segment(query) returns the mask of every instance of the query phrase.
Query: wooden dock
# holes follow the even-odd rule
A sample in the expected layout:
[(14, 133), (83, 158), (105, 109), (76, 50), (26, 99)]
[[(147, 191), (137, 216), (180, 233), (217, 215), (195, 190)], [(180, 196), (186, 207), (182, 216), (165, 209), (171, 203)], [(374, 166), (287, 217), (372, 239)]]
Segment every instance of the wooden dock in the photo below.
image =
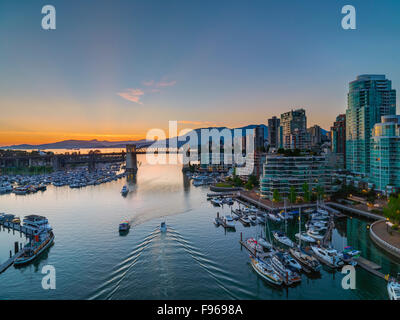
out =
[(7, 269), (13, 264), (16, 259), (22, 255), (24, 251), (22, 250), (20, 251), (10, 258), (5, 262), (1, 265), (0, 266), (0, 273), (4, 272)]
[(386, 275), (379, 271), (377, 270), (381, 269), (381, 266), (378, 265), (373, 262), (361, 257), (353, 259), (357, 262), (357, 266), (358, 266), (369, 272), (374, 275), (385, 280), (391, 280), (391, 277), (388, 275)]
[(33, 236), (33, 232), (32, 229), (29, 229), (24, 226), (20, 224), (15, 223), (8, 221), (2, 221), (4, 222), (0, 222), (0, 226), (2, 226), (8, 229), (10, 229), (21, 232), (27, 236)]

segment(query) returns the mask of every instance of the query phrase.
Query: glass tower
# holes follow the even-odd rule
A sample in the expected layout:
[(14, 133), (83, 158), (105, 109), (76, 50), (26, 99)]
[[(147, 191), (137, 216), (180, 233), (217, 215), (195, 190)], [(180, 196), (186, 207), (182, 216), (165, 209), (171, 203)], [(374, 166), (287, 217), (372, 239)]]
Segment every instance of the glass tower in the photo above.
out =
[(348, 107), (346, 111), (346, 169), (356, 174), (368, 175), (370, 170), (370, 145), (371, 131), (374, 125), (380, 122), (382, 116), (389, 115), (395, 115), (396, 111), (396, 91), (392, 89), (392, 84), (390, 80), (386, 79), (385, 75), (359, 75), (355, 81), (350, 82), (349, 86), (348, 101)]

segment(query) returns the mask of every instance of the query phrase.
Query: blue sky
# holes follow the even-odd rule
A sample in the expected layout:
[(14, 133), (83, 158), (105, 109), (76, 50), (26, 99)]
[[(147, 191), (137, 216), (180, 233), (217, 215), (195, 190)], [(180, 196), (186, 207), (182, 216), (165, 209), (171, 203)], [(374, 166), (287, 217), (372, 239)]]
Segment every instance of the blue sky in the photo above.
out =
[[(398, 62), (400, 49), (400, 2), (396, 0), (330, 1), (312, 0), (273, 1), (269, 0), (255, 1), (222, 0), (212, 1), (179, 0), (105, 1), (19, 1), (3, 0), (0, 4), (0, 100), (0, 145), (8, 139), (54, 140), (58, 137), (137, 137), (146, 133), (146, 128), (166, 128), (169, 120), (180, 120), (183, 126), (199, 127), (212, 124), (238, 126), (254, 123), (266, 123), (268, 118), (299, 106), (306, 108), (309, 125), (317, 123), (328, 129), (335, 119), (336, 115), (345, 111), (348, 82), (353, 81), (358, 74), (384, 73), (392, 80), (394, 89), (400, 89), (400, 67)], [(57, 30), (49, 31), (41, 30), (41, 7), (50, 3), (56, 7)], [(341, 25), (341, 8), (348, 3), (354, 5), (357, 11), (357, 30), (342, 30)]]

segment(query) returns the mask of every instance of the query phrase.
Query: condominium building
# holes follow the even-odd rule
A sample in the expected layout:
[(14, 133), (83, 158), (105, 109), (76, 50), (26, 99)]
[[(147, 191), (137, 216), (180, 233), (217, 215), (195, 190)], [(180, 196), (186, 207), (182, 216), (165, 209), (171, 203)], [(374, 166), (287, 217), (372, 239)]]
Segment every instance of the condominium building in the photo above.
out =
[(281, 114), (280, 124), (282, 129), (282, 144), (283, 148), (288, 149), (301, 149), (299, 150), (309, 149), (310, 145), (307, 130), (307, 120), (304, 108), (296, 110), (292, 110), (288, 112)]
[(400, 190), (400, 116), (384, 116), (382, 119), (382, 123), (375, 124), (372, 131), (371, 144), (370, 173), (370, 182), (374, 184), (376, 190), (378, 190), (386, 194)]
[(294, 187), (298, 195), (304, 195), (302, 188), (305, 182), (309, 185), (310, 189), (315, 191), (318, 186), (322, 187), (327, 195), (331, 193), (332, 179), (332, 169), (327, 158), (324, 156), (308, 156), (288, 157), (276, 155), (267, 155), (263, 167), (263, 175), (261, 179), (261, 197), (272, 199), (273, 197), (274, 190), (278, 191), (281, 197), (287, 197), (292, 186)]
[(268, 119), (268, 141), (270, 148), (279, 148), (279, 135), (280, 119), (275, 116), (274, 116), (270, 119)]
[(359, 75), (355, 81), (350, 82), (349, 86), (348, 101), (348, 107), (346, 111), (346, 169), (356, 174), (364, 175), (368, 175), (370, 170), (370, 147), (371, 131), (374, 125), (380, 122), (382, 116), (389, 115), (394, 115), (396, 110), (396, 91), (392, 89), (392, 84), (390, 80), (386, 79), (385, 75)]
[(333, 153), (342, 155), (344, 163), (346, 163), (346, 157), (345, 159), (346, 151), (346, 116), (345, 114), (341, 114), (336, 117), (336, 120), (331, 128), (331, 148)]
[(322, 131), (320, 126), (316, 125), (314, 125), (314, 126), (307, 129), (307, 131), (309, 135), (310, 141), (310, 145), (311, 147), (315, 147), (321, 144), (322, 142)]

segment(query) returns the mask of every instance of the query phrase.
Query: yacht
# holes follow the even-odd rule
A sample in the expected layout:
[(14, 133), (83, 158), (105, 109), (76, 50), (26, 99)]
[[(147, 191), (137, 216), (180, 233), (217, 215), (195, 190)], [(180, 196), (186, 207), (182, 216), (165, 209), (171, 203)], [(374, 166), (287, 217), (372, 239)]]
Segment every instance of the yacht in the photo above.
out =
[(294, 247), (294, 243), (285, 235), (286, 234), (280, 231), (273, 231), (272, 233), (275, 239), (279, 242), (289, 247)]
[(29, 215), (24, 218), (23, 222), (28, 232), (34, 235), (30, 242), (23, 247), (23, 252), (14, 262), (15, 266), (26, 264), (32, 261), (37, 257), (51, 245), (54, 241), (55, 236), (54, 235), (51, 227), (48, 223), (48, 221), (46, 217), (35, 215)]
[(301, 233), (296, 233), (295, 236), (297, 239), (311, 243), (313, 243), (317, 241), (312, 237), (307, 234), (308, 233), (302, 232), (304, 233), (299, 234)]
[(286, 285), (290, 285), (294, 283), (302, 281), (301, 280), (301, 278), (298, 273), (292, 271), (286, 267), (282, 261), (281, 253), (277, 253), (272, 256), (271, 263), (274, 270), (281, 276), (283, 280)]
[(322, 240), (324, 237), (324, 235), (321, 235), (318, 230), (317, 230), (314, 228), (310, 228), (309, 230), (308, 228), (307, 235), (317, 240)]
[(395, 281), (389, 281), (387, 285), (387, 288), (390, 301), (391, 300), (400, 300), (400, 283)]
[(257, 240), (258, 244), (260, 244), (264, 249), (271, 250), (272, 248), (272, 244), (270, 243), (265, 239), (261, 237), (260, 236)]
[(332, 248), (324, 248), (317, 246), (311, 246), (311, 248), (314, 253), (318, 259), (329, 266), (334, 268), (342, 266), (345, 263), (343, 263), (341, 254), (338, 253), (338, 251)]
[(250, 221), (249, 219), (246, 215), (242, 215), (239, 220), (240, 221), (241, 221), (243, 225), (248, 226), (249, 226), (251, 222)]
[(280, 222), (281, 220), (282, 219), (278, 216), (274, 214), (270, 213), (268, 213), (267, 216), (267, 218), (275, 222)]
[(270, 263), (266, 261), (262, 261), (259, 259), (250, 258), (251, 260), (251, 264), (253, 268), (257, 273), (259, 275), (264, 279), (273, 284), (278, 285), (282, 285), (283, 281), (281, 276), (274, 270)]
[(290, 248), (289, 251), (292, 256), (302, 265), (304, 271), (309, 272), (319, 272), (321, 268), (321, 265), (318, 260), (309, 254), (304, 251), (300, 248)]
[(219, 206), (223, 204), (222, 200), (217, 198), (213, 198), (212, 200), (211, 198), (211, 203), (215, 206)]
[(291, 256), (287, 253), (282, 253), (282, 260), (286, 266), (287, 267), (291, 270), (296, 272), (300, 272), (302, 270), (302, 266)]

